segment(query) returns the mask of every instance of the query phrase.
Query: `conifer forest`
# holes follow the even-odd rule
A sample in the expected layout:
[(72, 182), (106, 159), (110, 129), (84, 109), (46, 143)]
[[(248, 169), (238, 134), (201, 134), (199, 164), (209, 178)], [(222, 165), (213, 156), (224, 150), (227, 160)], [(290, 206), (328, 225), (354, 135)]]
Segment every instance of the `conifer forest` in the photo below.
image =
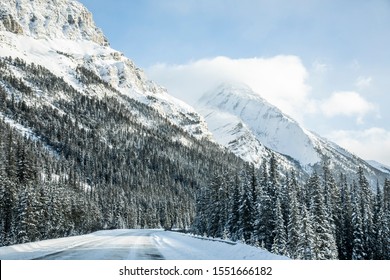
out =
[[(195, 138), (162, 116), (153, 108), (123, 95), (88, 69), (81, 67), (77, 68), (77, 80), (90, 90), (82, 93), (42, 66), (27, 63), (21, 59), (0, 58), (0, 242), (2, 246), (82, 234), (102, 229), (133, 228), (149, 228), (180, 229), (198, 235), (239, 241), (296, 259), (390, 259), (390, 180), (378, 181), (375, 186), (367, 180), (364, 169), (357, 167), (354, 176), (349, 176), (325, 163), (309, 174), (283, 167), (273, 155), (270, 159), (264, 158), (258, 168), (244, 161), (210, 140)], [(95, 87), (103, 88), (104, 96), (93, 95)], [(27, 74), (23, 78), (16, 76), (11, 69)]]

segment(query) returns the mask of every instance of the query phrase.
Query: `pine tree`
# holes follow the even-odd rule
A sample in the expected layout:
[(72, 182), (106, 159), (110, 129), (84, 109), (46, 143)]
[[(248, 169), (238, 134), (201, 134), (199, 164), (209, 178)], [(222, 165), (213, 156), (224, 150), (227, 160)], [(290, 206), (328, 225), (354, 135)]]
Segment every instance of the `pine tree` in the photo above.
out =
[(248, 244), (253, 242), (253, 229), (254, 224), (253, 222), (254, 218), (253, 216), (254, 212), (253, 203), (253, 199), (251, 195), (251, 190), (249, 186), (247, 178), (245, 173), (243, 173), (241, 181), (242, 183), (242, 190), (240, 202), (239, 215), (240, 219), (239, 223), (240, 227), (239, 236)]
[(326, 212), (328, 219), (336, 244), (337, 248), (341, 248), (342, 235), (341, 237), (342, 226), (341, 222), (342, 218), (341, 203), (340, 192), (335, 180), (330, 170), (329, 163), (325, 162), (323, 169), (324, 172), (323, 177), (323, 183), (324, 201), (326, 209)]
[(374, 241), (375, 237), (374, 237), (373, 214), (373, 201), (372, 192), (369, 183), (364, 175), (363, 168), (359, 166), (358, 176), (358, 180), (359, 189), (361, 193), (360, 197), (361, 201), (360, 200), (361, 206), (361, 214), (363, 234), (363, 238), (362, 242), (365, 253), (365, 259), (373, 259), (373, 249), (375, 246)]
[(301, 221), (301, 225), (299, 229), (299, 238), (297, 243), (296, 250), (294, 257), (297, 259), (307, 260), (311, 260), (315, 258), (314, 248), (315, 244), (315, 239), (316, 237), (312, 227), (312, 220), (309, 213), (306, 209), (306, 205), (301, 205), (301, 211), (300, 215), (302, 220)]
[(302, 218), (300, 214), (299, 207), (297, 199), (296, 191), (294, 188), (290, 188), (289, 191), (290, 210), (289, 212), (287, 228), (287, 235), (288, 239), (287, 243), (288, 253), (289, 256), (294, 259), (298, 258), (298, 247), (300, 239), (301, 233)]
[[(14, 172), (11, 170), (13, 166), (9, 166), (10, 161), (14, 163), (13, 151), (9, 145), (6, 150), (3, 139), (3, 133), (0, 136), (0, 194), (1, 198), (0, 203), (0, 224), (1, 228), (0, 232), (1, 236), (1, 245), (9, 245), (13, 244), (14, 238), (14, 225), (15, 219), (14, 214), (14, 210), (16, 203), (16, 187), (14, 183), (10, 180), (10, 176), (14, 176)], [(8, 139), (8, 144), (13, 142), (11, 135)]]
[(230, 238), (234, 241), (241, 239), (241, 236), (239, 236), (240, 211), (240, 184), (239, 177), (235, 175), (235, 180), (233, 184), (233, 188), (231, 197), (230, 198), (230, 211), (227, 224), (228, 226), (229, 234)]
[(352, 260), (361, 260), (365, 258), (366, 256), (363, 245), (363, 241), (364, 235), (362, 227), (362, 223), (360, 207), (359, 206), (358, 199), (357, 195), (355, 195), (353, 201), (352, 215), (353, 237)]
[(347, 183), (345, 176), (342, 173), (340, 177), (341, 193), (340, 197), (342, 210), (341, 221), (340, 220), (341, 228), (341, 237), (339, 251), (339, 258), (343, 260), (347, 260), (352, 258), (353, 239), (352, 216), (352, 197), (350, 187)]
[(386, 260), (390, 259), (390, 207), (387, 195), (389, 195), (389, 191), (390, 183), (387, 178), (384, 183), (383, 192), (381, 193), (378, 185), (377, 191), (376, 202), (375, 206), (374, 221), (376, 237), (375, 241), (376, 247), (374, 258), (381, 260)]
[(272, 248), (272, 252), (276, 254), (282, 255), (286, 255), (287, 253), (287, 241), (286, 230), (281, 207), (280, 199), (278, 198), (277, 197), (276, 204), (276, 208), (275, 212), (276, 216), (275, 224), (274, 237)]
[(39, 232), (37, 228), (37, 222), (36, 217), (37, 215), (35, 207), (36, 206), (35, 195), (31, 187), (26, 187), (19, 192), (18, 204), (18, 208), (16, 210), (16, 237), (18, 243), (23, 243), (40, 240), (40, 236)]
[(380, 252), (381, 242), (379, 235), (380, 230), (380, 226), (381, 212), (382, 208), (383, 196), (381, 190), (379, 186), (379, 182), (377, 180), (377, 185), (376, 192), (374, 200), (373, 215), (373, 230), (374, 236), (373, 234), (374, 242), (373, 255), (373, 259), (381, 259), (382, 257)]
[(217, 176), (211, 181), (210, 192), (210, 198), (209, 196), (210, 201), (208, 211), (209, 218), (208, 231), (208, 235), (215, 237), (222, 237), (224, 232), (227, 221), (227, 196), (225, 186), (226, 188), (226, 183), (222, 177)]
[(312, 192), (311, 206), (310, 210), (312, 217), (312, 225), (314, 233), (314, 246), (313, 250), (315, 259), (337, 259), (337, 251), (336, 244), (334, 238), (331, 224), (330, 219), (326, 210), (323, 193), (321, 189), (318, 175), (315, 172), (310, 178), (308, 183), (308, 187), (311, 188)]
[(196, 203), (196, 210), (193, 227), (195, 233), (202, 236), (207, 234), (208, 215), (206, 210), (208, 206), (209, 201), (208, 200), (208, 193), (206, 187), (201, 187), (203, 188), (200, 188), (197, 194)]
[(7, 206), (6, 200), (7, 200), (6, 196), (7, 188), (7, 179), (5, 169), (5, 152), (3, 142), (3, 136), (2, 131), (0, 125), (0, 246), (6, 245), (6, 227), (5, 229), (6, 217), (7, 213), (6, 212), (6, 204)]
[(277, 191), (278, 182), (276, 168), (276, 159), (273, 163), (273, 174), (274, 178), (272, 178), (268, 170), (266, 161), (263, 162), (261, 169), (260, 189), (259, 200), (259, 219), (257, 233), (258, 231), (258, 241), (260, 244), (264, 244), (264, 247), (271, 252), (274, 236), (275, 224), (276, 220), (275, 216), (275, 207)]
[(387, 178), (386, 178), (384, 183), (383, 192), (383, 208), (386, 209), (390, 210), (390, 180)]

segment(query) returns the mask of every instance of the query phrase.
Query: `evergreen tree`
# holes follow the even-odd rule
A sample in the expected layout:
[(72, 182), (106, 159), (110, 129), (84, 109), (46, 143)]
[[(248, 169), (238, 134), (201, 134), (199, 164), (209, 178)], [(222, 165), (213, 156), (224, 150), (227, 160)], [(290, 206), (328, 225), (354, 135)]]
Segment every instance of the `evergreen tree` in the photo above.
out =
[(226, 205), (227, 201), (227, 196), (225, 188), (225, 182), (223, 178), (217, 175), (211, 182), (210, 193), (210, 202), (208, 210), (209, 219), (208, 230), (208, 235), (215, 237), (222, 237), (225, 230), (227, 219), (227, 209)]
[(276, 217), (274, 235), (275, 236), (273, 241), (272, 250), (273, 253), (281, 255), (286, 255), (287, 253), (287, 241), (286, 230), (281, 207), (280, 199), (278, 198), (277, 197), (276, 204), (276, 211), (275, 209)]
[(244, 172), (241, 179), (242, 185), (242, 190), (240, 202), (239, 215), (240, 219), (239, 223), (240, 227), (239, 235), (248, 244), (253, 242), (253, 229), (254, 224), (253, 222), (254, 218), (253, 215), (254, 211), (253, 204), (253, 199), (251, 195), (252, 194), (245, 172)]
[(369, 183), (364, 175), (363, 168), (359, 166), (358, 177), (358, 181), (359, 189), (361, 193), (360, 198), (360, 204), (362, 224), (363, 234), (363, 238), (362, 242), (365, 253), (365, 259), (373, 259), (373, 249), (375, 246), (374, 241), (375, 237), (374, 237), (373, 214), (373, 194), (370, 187)]
[[(293, 187), (289, 189), (289, 194), (290, 208), (287, 227), (287, 235), (288, 239), (287, 243), (288, 253), (289, 256), (294, 259), (298, 258), (298, 247), (300, 240), (301, 234), (310, 234), (307, 232), (301, 232), (302, 218), (300, 214), (299, 207), (297, 199), (296, 191)], [(304, 230), (308, 230), (306, 227)]]
[(311, 206), (310, 210), (312, 218), (312, 225), (314, 233), (314, 244), (313, 251), (315, 259), (337, 259), (337, 251), (336, 244), (334, 238), (331, 224), (330, 219), (326, 210), (323, 193), (320, 186), (319, 177), (315, 172), (310, 178), (308, 183), (308, 187), (312, 189), (312, 195)]
[(339, 248), (341, 247), (342, 233), (342, 223), (341, 225), (342, 217), (341, 202), (340, 191), (332, 174), (330, 170), (329, 163), (325, 161), (323, 168), (323, 183), (324, 201), (326, 209), (326, 213), (332, 233), (336, 243), (336, 247)]
[(341, 229), (340, 227), (341, 240), (339, 240), (338, 251), (339, 249), (339, 258), (343, 260), (347, 260), (352, 258), (353, 238), (352, 215), (352, 197), (350, 187), (347, 183), (345, 176), (342, 173), (340, 177), (341, 193), (340, 197), (342, 210), (341, 221), (340, 220)]
[(306, 209), (306, 205), (301, 205), (301, 211), (300, 215), (302, 220), (301, 221), (301, 226), (299, 229), (299, 237), (296, 248), (296, 252), (294, 254), (294, 258), (298, 259), (307, 260), (311, 260), (315, 258), (314, 245), (315, 247), (315, 237), (316, 239), (315, 233), (312, 228), (312, 224), (310, 214)]
[(239, 235), (240, 229), (239, 231), (240, 215), (240, 184), (239, 177), (235, 175), (235, 180), (233, 184), (233, 188), (232, 193), (230, 200), (230, 211), (228, 220), (227, 224), (228, 224), (229, 235), (232, 240), (235, 241), (241, 239), (241, 236)]
[(362, 222), (361, 213), (358, 200), (359, 199), (359, 195), (355, 193), (353, 198), (352, 207), (352, 218), (353, 236), (352, 260), (361, 260), (365, 258), (366, 256), (363, 245), (363, 241), (364, 235), (362, 227)]
[(275, 224), (275, 214), (274, 203), (272, 197), (272, 188), (270, 182), (266, 161), (264, 161), (261, 168), (261, 178), (260, 183), (261, 185), (259, 197), (259, 206), (257, 227), (258, 239), (258, 243), (263, 245), (266, 249), (270, 251), (272, 247)]
[(376, 200), (374, 218), (374, 224), (376, 229), (375, 233), (376, 233), (375, 245), (376, 243), (374, 258), (381, 260), (386, 260), (390, 259), (390, 206), (387, 195), (389, 195), (389, 191), (390, 183), (387, 178), (384, 183), (383, 192), (381, 193), (378, 185)]
[(390, 180), (387, 178), (386, 178), (384, 183), (383, 192), (383, 208), (386, 209), (390, 210)]

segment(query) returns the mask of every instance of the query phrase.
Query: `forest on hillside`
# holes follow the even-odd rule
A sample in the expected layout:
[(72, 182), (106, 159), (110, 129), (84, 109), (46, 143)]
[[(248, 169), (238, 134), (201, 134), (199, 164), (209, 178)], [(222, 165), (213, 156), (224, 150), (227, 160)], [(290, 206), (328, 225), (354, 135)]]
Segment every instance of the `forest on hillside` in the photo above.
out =
[[(333, 173), (328, 166), (306, 179), (292, 170), (283, 170), (273, 156), (269, 161), (264, 159), (261, 168), (257, 169), (209, 140), (198, 140), (170, 122), (149, 106), (122, 95), (87, 69), (79, 67), (77, 80), (88, 89), (81, 93), (43, 67), (27, 63), (20, 59), (2, 58), (0, 62), (0, 242), (2, 246), (87, 233), (101, 229), (126, 228), (177, 228), (190, 230), (196, 234), (242, 241), (281, 254), (300, 259), (390, 259), (390, 181), (380, 182), (373, 188), (369, 184), (362, 169), (357, 170), (356, 177), (349, 180), (341, 173)], [(103, 87), (107, 94), (101, 97), (93, 93), (96, 86)], [(23, 72), (23, 77), (13, 74)]]
[[(237, 157), (206, 140), (198, 140), (190, 136), (180, 128), (173, 125), (151, 107), (123, 96), (108, 86), (104, 87), (108, 95), (102, 97), (80, 93), (43, 67), (25, 63), (20, 59), (4, 58), (0, 63), (0, 198), (0, 239), (1, 245), (6, 245), (86, 233), (99, 229), (118, 228), (190, 228), (194, 214), (196, 190), (207, 183), (209, 170), (226, 170), (233, 173), (243, 162)], [(91, 72), (80, 70), (78, 77), (87, 87), (106, 84)], [(16, 77), (10, 69), (14, 69), (27, 74), (22, 78)], [(189, 146), (175, 139), (185, 139)], [(148, 119), (151, 123), (144, 123), (142, 119)]]

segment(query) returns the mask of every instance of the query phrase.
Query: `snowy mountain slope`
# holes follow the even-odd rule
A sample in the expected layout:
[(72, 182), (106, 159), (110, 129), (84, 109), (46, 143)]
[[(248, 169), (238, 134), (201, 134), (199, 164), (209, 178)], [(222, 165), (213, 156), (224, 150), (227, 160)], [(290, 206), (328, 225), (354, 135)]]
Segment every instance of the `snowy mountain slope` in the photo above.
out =
[(373, 167), (381, 171), (386, 173), (390, 173), (390, 167), (388, 166), (373, 160), (366, 160), (367, 163)]
[[(101, 31), (95, 26), (91, 14), (77, 1), (62, 0), (56, 1), (47, 1), (39, 0), (33, 1), (25, 0), (15, 1), (0, 4), (0, 53), (2, 57), (18, 57), (29, 63), (43, 66), (58, 77), (62, 77), (64, 81), (82, 93), (101, 97), (108, 93), (101, 87), (87, 87), (77, 79), (79, 74), (77, 70), (81, 69), (95, 75), (110, 85), (114, 89), (118, 91), (117, 98), (121, 98), (121, 95), (129, 97), (152, 107), (173, 124), (180, 127), (197, 138), (210, 137), (205, 123), (193, 108), (168, 94), (165, 89), (148, 80), (142, 71), (135, 66), (133, 62), (117, 51), (109, 47), (107, 41)], [(13, 74), (23, 76), (22, 72)], [(31, 15), (31, 19), (26, 18)]]
[[(201, 113), (205, 116), (210, 129), (215, 135), (217, 141), (224, 145), (228, 144), (231, 148), (235, 142), (234, 150), (243, 157), (247, 159), (255, 157), (257, 158), (253, 161), (257, 163), (261, 156), (268, 153), (267, 148), (289, 156), (297, 160), (305, 165), (314, 163), (319, 160), (318, 156), (312, 144), (312, 139), (290, 118), (286, 116), (276, 108), (271, 105), (248, 87), (242, 84), (222, 84), (217, 88), (207, 93), (200, 99), (198, 107)], [(249, 146), (253, 147), (253, 143), (257, 147), (254, 156), (253, 151), (246, 151)], [(303, 145), (290, 145), (298, 142), (303, 143)], [(236, 142), (240, 142), (240, 147), (245, 150), (241, 151)], [(238, 140), (246, 137), (246, 141)]]
[(349, 174), (355, 174), (358, 166), (362, 166), (372, 178), (379, 176), (384, 176), (383, 170), (379, 171), (349, 152), (335, 144), (305, 129), (294, 120), (266, 101), (244, 84), (231, 84), (225, 83), (203, 95), (199, 101), (197, 107), (199, 111), (205, 118), (217, 142), (227, 147), (237, 155), (248, 161), (258, 164), (262, 157), (269, 157), (270, 150), (278, 152), (280, 160), (284, 160), (284, 165), (295, 165), (298, 160), (301, 169), (308, 171), (321, 167), (324, 161), (328, 161), (331, 167), (337, 170), (342, 170)]
[[(85, 35), (97, 30), (93, 23), (74, 29), (84, 36), (64, 33), (49, 25), (46, 30), (31, 31), (23, 21), (24, 16), (17, 11), (33, 11), (38, 21), (46, 15), (56, 15), (68, 11), (66, 7), (79, 4), (69, 0), (48, 1), (18, 1), (2, 3), (0, 42), (0, 193), (7, 193), (10, 202), (6, 207), (1, 199), (0, 246), (85, 233), (100, 229), (115, 228), (190, 228), (194, 214), (196, 193), (199, 187), (207, 185), (212, 172), (234, 174), (243, 167), (244, 162), (209, 139), (210, 133), (202, 117), (191, 107), (172, 97), (162, 88), (147, 79), (141, 70), (136, 67), (133, 62), (117, 51)], [(41, 207), (35, 220), (24, 223), (25, 212), (31, 210), (19, 206), (31, 199)], [(43, 201), (32, 199), (38, 196), (45, 197)]]
[(9, 0), (0, 2), (0, 31), (6, 31), (21, 35), (25, 35), (37, 39), (67, 39), (75, 41), (84, 40), (91, 41), (103, 46), (108, 46), (107, 40), (100, 29), (97, 28), (93, 22), (92, 15), (83, 5), (76, 1), (72, 1), (54, 0), (50, 1), (44, 0)]
[(264, 250), (239, 243), (233, 242), (227, 242), (217, 239), (212, 239), (198, 238), (194, 236), (172, 232), (168, 232), (160, 230), (108, 230), (106, 231), (100, 231), (86, 235), (42, 241), (0, 248), (0, 260), (7, 260), (36, 259), (53, 259), (62, 260), (66, 259), (77, 260), (100, 260), (104, 259), (115, 260), (129, 259), (134, 260), (160, 259), (173, 260), (225, 260), (229, 259), (242, 260), (277, 260), (288, 259), (287, 257), (276, 255)]
[[(129, 98), (150, 106), (171, 123), (199, 139), (204, 138), (211, 139), (211, 134), (203, 118), (192, 107), (169, 95), (165, 89), (148, 80), (143, 71), (136, 67), (132, 61), (119, 52), (109, 47), (108, 43), (100, 29), (96, 27), (91, 14), (78, 1), (64, 0), (49, 1), (39, 0), (13, 0), (0, 4), (0, 53), (2, 57), (20, 58), (30, 64), (41, 65), (82, 94), (99, 98), (110, 95), (127, 104)], [(304, 129), (295, 121), (267, 102), (245, 85), (232, 85), (226, 84), (206, 94), (201, 100), (198, 107), (201, 114), (205, 116), (216, 141), (247, 161), (259, 164), (262, 157), (269, 158), (272, 151), (277, 152), (279, 161), (286, 167), (295, 167), (298, 161), (303, 170), (310, 170), (327, 158), (337, 158), (333, 162), (337, 168), (355, 170), (356, 165), (364, 165), (366, 170), (373, 175), (383, 171), (372, 167), (334, 144)], [(24, 100), (32, 105), (42, 102), (54, 107), (57, 100), (72, 98), (65, 92), (59, 92), (54, 96), (42, 93), (38, 102), (33, 98)], [(139, 122), (148, 127), (152, 127), (157, 124), (146, 116), (139, 114)], [(11, 74), (24, 80), (25, 73), (11, 66)], [(189, 141), (179, 137), (174, 137), (175, 141), (188, 145)], [(91, 76), (91, 81), (80, 81), (81, 74)], [(40, 90), (35, 84), (28, 85), (36, 92)], [(101, 81), (94, 83), (93, 79)]]

